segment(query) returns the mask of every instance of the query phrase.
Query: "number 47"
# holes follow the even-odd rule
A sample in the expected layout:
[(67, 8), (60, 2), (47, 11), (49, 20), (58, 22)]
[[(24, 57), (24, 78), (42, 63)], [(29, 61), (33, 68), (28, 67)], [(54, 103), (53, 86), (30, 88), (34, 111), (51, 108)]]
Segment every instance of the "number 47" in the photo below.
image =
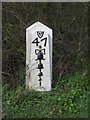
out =
[[(39, 39), (37, 37), (32, 43), (36, 44), (37, 47), (39, 42), (40, 43), (38, 40)], [(47, 41), (47, 37), (44, 38), (40, 40), (42, 41), (40, 42), (44, 41), (44, 46), (46, 46)]]

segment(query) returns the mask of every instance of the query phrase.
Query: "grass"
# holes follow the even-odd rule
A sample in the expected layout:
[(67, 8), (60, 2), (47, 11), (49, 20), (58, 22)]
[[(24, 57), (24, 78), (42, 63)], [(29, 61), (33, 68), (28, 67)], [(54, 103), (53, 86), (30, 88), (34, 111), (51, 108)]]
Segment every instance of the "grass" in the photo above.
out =
[(55, 88), (51, 88), (53, 89), (49, 92), (38, 92), (26, 90), (25, 89), (24, 87), (20, 86), (13, 90), (7, 85), (3, 86), (3, 117), (6, 118), (78, 118), (87, 118), (88, 116), (88, 83), (87, 70), (85, 67), (85, 69), (79, 72), (76, 72), (76, 73), (65, 78), (60, 80), (58, 84), (57, 84)]

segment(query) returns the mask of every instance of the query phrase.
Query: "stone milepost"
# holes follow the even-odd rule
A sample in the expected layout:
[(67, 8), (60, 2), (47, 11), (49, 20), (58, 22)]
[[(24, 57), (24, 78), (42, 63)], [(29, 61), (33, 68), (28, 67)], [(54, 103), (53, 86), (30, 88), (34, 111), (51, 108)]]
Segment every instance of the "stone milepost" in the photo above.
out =
[(49, 28), (43, 24), (39, 22), (37, 22), (27, 28), (26, 31), (26, 87), (33, 90), (38, 91), (49, 91), (51, 90), (52, 76), (52, 29)]

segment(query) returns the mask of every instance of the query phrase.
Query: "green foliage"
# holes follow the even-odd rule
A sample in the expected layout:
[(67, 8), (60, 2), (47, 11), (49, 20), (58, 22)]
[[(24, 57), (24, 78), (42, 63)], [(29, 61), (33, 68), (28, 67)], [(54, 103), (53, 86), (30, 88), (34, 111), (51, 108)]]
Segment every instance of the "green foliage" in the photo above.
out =
[(65, 118), (66, 117), (70, 118), (71, 117), (75, 118), (76, 117), (88, 117), (88, 83), (87, 72), (87, 68), (85, 68), (85, 69), (70, 76), (60, 80), (60, 81), (56, 86), (56, 87), (51, 90), (53, 91), (47, 92), (37, 92), (29, 90), (25, 90), (25, 88), (20, 86), (19, 86), (13, 90), (7, 85), (3, 86), (3, 117), (12, 118), (50, 118), (55, 117), (53, 118), (61, 117)]
[[(24, 2), (20, 3), (16, 3), (2, 3), (3, 10), (2, 8), (2, 22), (3, 26), (2, 30), (3, 40), (3, 53), (2, 60), (3, 64), (2, 68), (3, 74), (3, 117), (14, 118), (48, 118), (53, 117), (51, 118), (60, 117), (87, 117), (88, 100), (87, 96), (88, 92), (88, 84), (87, 71), (87, 67), (85, 68), (86, 63), (87, 65), (88, 37), (88, 3), (50, 3), (46, 2), (42, 3), (37, 2), (35, 3), (30, 3)], [(29, 91), (25, 90), (25, 85), (23, 85), (25, 82), (25, 68), (26, 70), (25, 63), (26, 43), (25, 32), (26, 28), (37, 21), (39, 21), (53, 29), (53, 72), (53, 87), (52, 91), (48, 92), (41, 92)]]

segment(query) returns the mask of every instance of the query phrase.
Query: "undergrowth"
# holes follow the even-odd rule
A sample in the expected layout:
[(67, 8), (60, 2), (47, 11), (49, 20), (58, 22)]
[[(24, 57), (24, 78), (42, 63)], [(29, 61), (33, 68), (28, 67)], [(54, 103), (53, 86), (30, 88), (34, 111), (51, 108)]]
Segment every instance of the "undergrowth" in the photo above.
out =
[(84, 118), (88, 117), (88, 77), (87, 68), (85, 68), (85, 69), (72, 75), (65, 78), (66, 79), (61, 79), (55, 87), (56, 88), (52, 88), (52, 90), (48, 92), (39, 92), (28, 90), (21, 86), (19, 86), (13, 90), (13, 88), (12, 90), (8, 84), (7, 84), (3, 86), (3, 118), (72, 118), (70, 117), (74, 118), (78, 117), (79, 118)]

